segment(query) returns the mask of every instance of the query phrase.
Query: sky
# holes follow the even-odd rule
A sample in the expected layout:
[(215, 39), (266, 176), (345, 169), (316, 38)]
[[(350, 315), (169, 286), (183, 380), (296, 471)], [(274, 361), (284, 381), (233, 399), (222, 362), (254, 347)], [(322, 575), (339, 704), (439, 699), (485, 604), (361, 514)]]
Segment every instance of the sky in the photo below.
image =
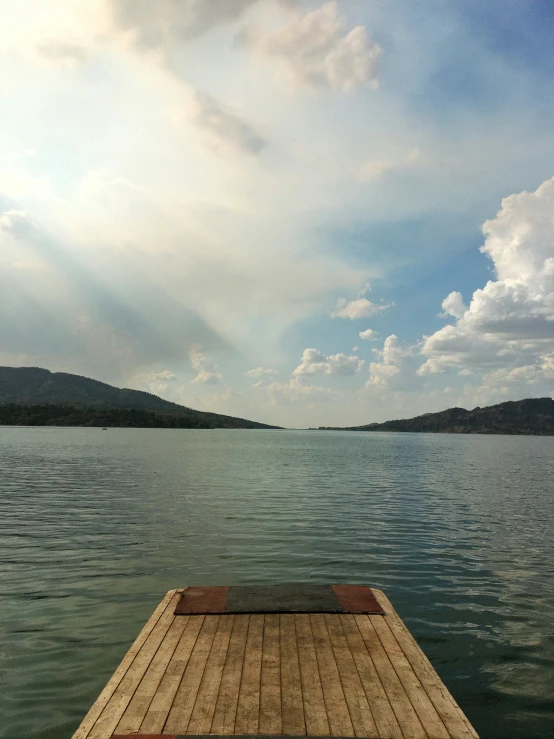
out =
[(339, 0), (23, 0), (0, 2), (0, 364), (76, 373), (114, 384), (148, 391), (184, 405), (290, 427), (356, 425), (460, 406), (470, 408), (529, 397), (554, 396), (554, 56), (551, 52), (554, 15), (552, 0)]

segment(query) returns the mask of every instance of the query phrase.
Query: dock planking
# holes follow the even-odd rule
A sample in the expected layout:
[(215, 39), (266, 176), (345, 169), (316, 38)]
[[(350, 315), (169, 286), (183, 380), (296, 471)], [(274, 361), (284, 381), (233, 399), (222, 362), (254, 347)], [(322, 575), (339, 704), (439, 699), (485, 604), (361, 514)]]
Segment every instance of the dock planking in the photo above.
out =
[[(211, 606), (205, 614), (186, 608), (186, 588), (167, 593), (72, 738), (75, 739), (143, 739), (207, 736), (370, 737), (377, 739), (478, 739), (477, 734), (382, 591), (373, 588), (367, 597), (360, 587), (332, 586), (345, 608), (333, 606), (323, 612), (313, 612), (313, 602), (330, 603), (328, 597), (312, 590), (305, 613), (295, 585), (294, 606), (272, 613), (265, 587), (263, 612), (245, 613), (236, 593), (227, 600), (210, 590)], [(254, 598), (251, 589), (243, 597)], [(191, 591), (198, 603), (198, 593)]]

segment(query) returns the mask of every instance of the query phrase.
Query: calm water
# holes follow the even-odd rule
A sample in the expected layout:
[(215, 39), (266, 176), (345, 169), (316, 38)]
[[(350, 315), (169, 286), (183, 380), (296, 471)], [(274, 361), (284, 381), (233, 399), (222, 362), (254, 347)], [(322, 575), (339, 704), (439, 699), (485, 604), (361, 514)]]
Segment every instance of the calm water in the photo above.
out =
[(159, 600), (168, 589), (191, 584), (227, 584), (304, 581), (368, 583), (384, 589), (483, 738), (513, 739), (554, 736), (554, 438), (251, 431), (199, 431), (0, 428), (0, 583), (2, 639), (0, 643), (0, 738), (5, 739), (67, 739), (73, 732)]

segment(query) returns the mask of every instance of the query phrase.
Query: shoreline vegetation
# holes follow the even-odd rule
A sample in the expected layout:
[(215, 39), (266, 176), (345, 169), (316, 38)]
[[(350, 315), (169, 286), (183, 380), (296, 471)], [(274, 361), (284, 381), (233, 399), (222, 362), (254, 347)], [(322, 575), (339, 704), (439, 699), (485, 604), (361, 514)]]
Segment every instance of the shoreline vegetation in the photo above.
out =
[(554, 400), (546, 397), (504, 402), (496, 405), (468, 410), (461, 408), (451, 408), (441, 412), (424, 414), (410, 419), (402, 419), (351, 427), (320, 427), (316, 430), (366, 431), (375, 432), (393, 431), (397, 432), (477, 434), (538, 435), (549, 436), (554, 434)]
[(139, 409), (111, 408), (105, 409), (67, 405), (41, 404), (0, 404), (0, 425), (12, 426), (105, 427), (134, 428), (203, 429), (277, 429), (278, 427), (233, 417), (212, 413), (191, 410), (189, 414)]
[[(281, 427), (215, 413), (195, 410), (166, 400), (148, 392), (117, 388), (92, 379), (67, 373), (55, 373), (45, 369), (28, 367), (0, 367), (0, 425), (9, 426), (119, 427), (126, 428), (222, 429), (277, 429)], [(349, 427), (320, 427), (314, 431), (387, 431), (421, 433), (494, 434), (554, 436), (554, 399), (546, 397), (504, 402), (493, 406), (472, 409), (452, 408), (440, 412), (424, 414), (410, 419), (402, 419)]]
[(195, 410), (166, 400), (148, 392), (117, 388), (96, 380), (67, 373), (55, 373), (45, 369), (29, 367), (0, 367), (0, 425), (37, 426), (58, 426), (160, 428), (194, 428), (213, 429), (218, 428), (275, 429), (280, 427), (216, 413)]

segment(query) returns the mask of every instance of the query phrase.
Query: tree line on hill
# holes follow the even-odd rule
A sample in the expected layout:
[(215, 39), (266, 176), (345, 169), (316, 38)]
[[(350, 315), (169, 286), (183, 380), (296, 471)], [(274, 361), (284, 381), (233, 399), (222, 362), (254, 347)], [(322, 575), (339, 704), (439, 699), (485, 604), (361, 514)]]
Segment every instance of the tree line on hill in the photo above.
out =
[[(431, 432), (436, 433), (532, 435), (554, 435), (554, 400), (547, 397), (526, 399), (518, 401), (509, 401), (492, 406), (482, 408), (478, 407), (470, 411), (460, 408), (451, 408), (441, 412), (424, 414), (411, 419), (396, 420), (340, 429), (347, 431), (362, 431)], [(320, 430), (330, 430), (330, 427), (320, 427)]]
[(57, 426), (106, 426), (164, 428), (225, 428), (268, 429), (277, 427), (240, 418), (209, 412), (195, 410), (161, 398), (148, 392), (118, 388), (93, 379), (67, 373), (55, 373), (45, 369), (30, 367), (0, 367), (0, 425)]

